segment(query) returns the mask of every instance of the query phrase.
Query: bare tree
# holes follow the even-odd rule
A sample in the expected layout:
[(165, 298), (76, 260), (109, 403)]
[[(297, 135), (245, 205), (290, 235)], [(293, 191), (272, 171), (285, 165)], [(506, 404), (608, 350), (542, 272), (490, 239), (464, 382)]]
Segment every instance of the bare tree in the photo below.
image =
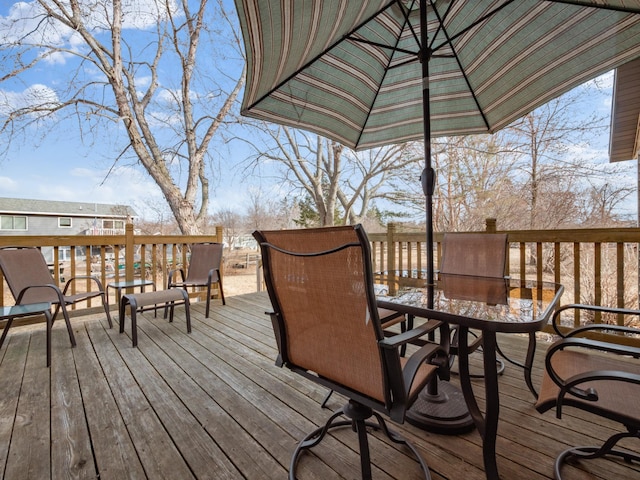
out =
[(249, 188), (248, 193), (249, 204), (246, 209), (245, 222), (245, 227), (248, 233), (258, 229), (274, 229), (291, 227), (291, 222), (293, 211), (293, 202), (290, 202), (285, 199), (279, 199), (273, 195), (261, 189), (255, 188)]
[[(102, 139), (108, 144), (119, 137), (113, 125), (126, 135), (112, 165), (130, 159), (142, 165), (159, 186), (183, 234), (200, 234), (200, 222), (205, 218), (209, 204), (209, 175), (206, 168), (210, 144), (219, 131), (230, 112), (245, 79), (236, 28), (225, 9), (223, 0), (194, 2), (113, 0), (82, 2), (78, 0), (37, 0), (31, 3), (15, 4), (9, 16), (2, 19), (0, 45), (4, 75), (0, 79), (5, 91), (4, 100), (0, 101), (1, 131), (7, 145), (22, 132), (28, 139), (32, 130), (45, 128), (57, 132), (64, 120), (75, 117), (77, 127), (85, 139)], [(64, 59), (65, 68), (57, 71), (69, 73), (50, 85), (35, 85), (27, 89), (21, 103), (6, 92), (27, 81), (30, 72)], [(236, 74), (229, 59), (222, 65), (223, 55), (236, 51)]]
[(365, 152), (355, 152), (334, 141), (283, 126), (263, 125), (268, 140), (267, 144), (251, 144), (256, 152), (256, 162), (275, 164), (279, 166), (280, 175), (279, 180), (290, 187), (302, 199), (310, 199), (318, 219), (318, 223), (323, 226), (333, 225), (339, 222), (354, 223), (361, 222), (378, 199), (388, 198), (392, 191), (389, 179), (390, 175), (412, 162), (403, 155), (407, 145), (401, 145), (369, 150)]
[(589, 226), (605, 227), (619, 225), (621, 221), (615, 213), (616, 208), (630, 196), (636, 193), (637, 188), (633, 186), (618, 185), (607, 181), (601, 183), (591, 180), (584, 196), (581, 215), (582, 223)]
[[(560, 201), (571, 210), (575, 209), (575, 195), (579, 189), (578, 182), (580, 178), (586, 178), (594, 173), (589, 162), (574, 153), (576, 146), (584, 146), (596, 134), (602, 132), (607, 126), (604, 118), (595, 112), (585, 115), (578, 115), (584, 102), (593, 92), (586, 88), (580, 88), (553, 100), (526, 115), (505, 130), (505, 135), (513, 146), (512, 153), (518, 156), (519, 183), (526, 186), (529, 222), (526, 228), (551, 228), (559, 226), (570, 216), (564, 215), (563, 211), (550, 208), (545, 204), (549, 194), (564, 198)], [(553, 219), (559, 212), (565, 219)]]
[(214, 213), (213, 217), (217, 223), (223, 226), (224, 236), (224, 240), (230, 249), (234, 249), (238, 239), (242, 232), (243, 218), (241, 214), (229, 208), (226, 208)]
[[(436, 171), (436, 191), (433, 199), (434, 227), (435, 231), (457, 231), (482, 229), (486, 218), (491, 217), (498, 218), (501, 225), (519, 208), (518, 197), (515, 193), (516, 187), (510, 177), (510, 172), (513, 167), (513, 160), (504, 156), (504, 146), (499, 135), (479, 135), (475, 136), (438, 138), (432, 141), (432, 163)], [(416, 143), (411, 146), (412, 154), (407, 155), (414, 161), (401, 171), (401, 176), (391, 179), (395, 189), (394, 196), (389, 198), (415, 212), (415, 218), (424, 222), (425, 198), (419, 180), (419, 174), (424, 162), (422, 145)]]

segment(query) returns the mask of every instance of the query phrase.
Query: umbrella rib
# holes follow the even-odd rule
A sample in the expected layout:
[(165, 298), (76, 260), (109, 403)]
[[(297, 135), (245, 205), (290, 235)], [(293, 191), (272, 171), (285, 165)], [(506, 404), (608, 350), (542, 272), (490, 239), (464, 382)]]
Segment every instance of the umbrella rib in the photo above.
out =
[[(623, 6), (600, 5), (595, 5), (590, 2), (578, 0), (544, 0), (549, 3), (557, 3), (599, 9), (635, 14), (640, 14), (640, 8), (627, 7)], [(441, 44), (431, 49), (436, 51), (444, 46), (448, 45), (459, 37), (494, 15), (499, 11), (515, 1), (516, 0), (509, 0), (482, 16), (454, 35)], [(438, 25), (442, 26), (447, 15), (453, 4), (453, 1), (449, 6), (447, 11), (442, 18)], [(433, 9), (440, 21), (440, 16), (436, 8), (434, 0), (430, 0)]]
[(453, 5), (453, 1), (442, 17), (438, 12), (433, 0), (430, 0), (433, 7), (434, 12), (438, 18), (439, 26), (440, 27), (448, 39), (436, 47), (432, 47), (432, 51), (437, 51), (445, 45), (451, 45), (452, 42), (469, 31), (493, 16), (507, 6), (516, 0), (509, 0), (500, 5), (474, 21), (451, 37), (446, 33), (446, 29), (443, 26), (447, 16)]
[(254, 101), (253, 103), (247, 106), (246, 110), (250, 110), (255, 107), (272, 94), (283, 86), (300, 73), (338, 45), (343, 41), (351, 39), (352, 34), (372, 20), (396, 4), (399, 3), (398, 0), (392, 0), (385, 6), (372, 15), (361, 22), (326, 49), (319, 53), (289, 75), (267, 92)]
[[(479, 102), (474, 89), (470, 82), (467, 74), (462, 65), (456, 50), (452, 42), (454, 38), (467, 31), (497, 12), (513, 1), (512, 0), (495, 9), (472, 24), (464, 29), (459, 34), (454, 37), (450, 37), (444, 25), (444, 19), (450, 10), (448, 10), (442, 17), (431, 0), (433, 10), (438, 19), (439, 24), (442, 29), (442, 33), (447, 38), (443, 45), (449, 44), (449, 46), (452, 52), (461, 74), (464, 80), (487, 130), (491, 131), (491, 128), (487, 118)], [(438, 48), (442, 48), (441, 44)]]
[(356, 43), (359, 43), (369, 45), (383, 49), (387, 49), (393, 52), (398, 52), (410, 55), (414, 55), (418, 56), (419, 52), (409, 50), (401, 48), (394, 46), (384, 44), (360, 38), (350, 36), (345, 39), (350, 40)]
[(640, 14), (640, 8), (636, 8), (623, 6), (619, 6), (605, 5), (601, 4), (595, 5), (591, 2), (584, 1), (578, 0), (545, 0), (551, 3), (559, 3), (578, 6), (584, 7), (588, 7), (598, 9), (610, 10), (620, 12), (636, 14)]
[[(401, 52), (413, 55), (415, 55), (417, 60), (421, 55), (422, 47), (411, 22), (410, 23), (407, 7), (399, 0), (393, 0), (399, 7), (404, 18), (404, 24), (400, 31), (403, 31), (404, 25), (408, 25), (419, 48), (419, 52), (414, 52), (397, 48), (400, 40), (400, 34), (396, 38), (396, 43), (393, 47), (385, 45), (377, 45), (373, 42), (363, 41), (363, 43), (367, 43), (372, 45), (390, 49), (393, 52)], [(372, 110), (380, 91), (383, 81), (381, 81), (375, 94), (373, 100), (370, 104), (371, 106), (368, 111), (365, 120), (356, 140), (355, 145), (359, 145), (366, 126), (371, 115)], [(388, 71), (394, 67), (390, 65), (392, 56), (390, 56), (384, 76), (386, 76)], [(408, 60), (402, 64), (406, 64), (416, 60)], [(389, 4), (384, 10), (391, 7)]]

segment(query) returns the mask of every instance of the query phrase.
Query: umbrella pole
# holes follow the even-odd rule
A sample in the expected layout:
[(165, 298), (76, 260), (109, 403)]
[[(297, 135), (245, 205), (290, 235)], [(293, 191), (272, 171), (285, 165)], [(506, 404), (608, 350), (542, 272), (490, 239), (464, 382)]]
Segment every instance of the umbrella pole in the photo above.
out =
[[(425, 430), (444, 434), (458, 434), (467, 432), (473, 429), (475, 425), (461, 390), (447, 381), (440, 381), (436, 375), (422, 391), (413, 405), (406, 413), (406, 420), (410, 423)], [(429, 79), (429, 72), (428, 65), (431, 52), (428, 46), (426, 0), (420, 0), (421, 44), (420, 59), (422, 71), (424, 142), (425, 166), (420, 179), (425, 196), (426, 218), (427, 286), (427, 305), (431, 310), (434, 306), (434, 288), (435, 283), (434, 262), (433, 215), (433, 196), (435, 188), (435, 172), (432, 166), (431, 157), (432, 152), (431, 145)]]
[[(426, 0), (420, 0), (421, 45), (420, 58), (422, 73), (423, 119), (425, 167), (421, 175), (421, 182), (423, 191), (425, 195), (426, 219), (426, 242), (427, 264), (427, 282), (428, 286), (434, 286), (434, 251), (433, 228), (433, 197), (435, 186), (435, 172), (432, 166), (432, 159), (430, 119), (429, 63), (431, 52), (428, 46), (428, 39), (426, 11)], [(428, 308), (433, 308), (433, 298), (429, 295), (428, 302)]]

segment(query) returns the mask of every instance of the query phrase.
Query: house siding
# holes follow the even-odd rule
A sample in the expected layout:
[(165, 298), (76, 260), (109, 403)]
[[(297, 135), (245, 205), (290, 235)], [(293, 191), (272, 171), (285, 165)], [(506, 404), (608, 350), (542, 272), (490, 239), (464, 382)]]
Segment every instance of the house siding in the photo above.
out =
[[(19, 216), (27, 218), (27, 229), (0, 229), (0, 236), (32, 235), (37, 236), (70, 236), (90, 234), (104, 234), (103, 228), (103, 221), (114, 222), (122, 222), (123, 227), (129, 218), (133, 218), (137, 216), (136, 212), (129, 206), (80, 202), (68, 202), (5, 198), (0, 198), (0, 216)], [(49, 262), (53, 262), (53, 250), (51, 247), (41, 250)], [(60, 227), (60, 218), (71, 218), (71, 227)], [(124, 233), (124, 227), (120, 231), (109, 228), (109, 234)], [(66, 249), (60, 248), (60, 256), (66, 257), (68, 253)], [(82, 254), (81, 249), (76, 252)]]

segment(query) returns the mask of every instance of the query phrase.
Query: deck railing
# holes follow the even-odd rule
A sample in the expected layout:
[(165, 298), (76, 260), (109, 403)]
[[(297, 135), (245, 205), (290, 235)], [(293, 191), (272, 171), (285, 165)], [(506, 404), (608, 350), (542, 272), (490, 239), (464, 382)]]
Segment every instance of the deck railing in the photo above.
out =
[[(614, 229), (578, 229), (501, 231), (509, 236), (508, 274), (512, 277), (550, 281), (563, 284), (565, 289), (561, 304), (578, 303), (634, 308), (639, 305), (638, 247), (640, 243), (640, 228), (618, 228)], [(103, 236), (96, 235), (56, 237), (42, 236), (0, 236), (0, 246), (13, 245), (53, 248), (52, 272), (59, 283), (75, 275), (96, 275), (105, 284), (142, 277), (153, 280), (157, 288), (165, 288), (169, 271), (187, 263), (189, 244), (206, 241), (223, 241), (223, 227), (217, 227), (215, 235), (193, 236), (173, 235), (169, 236), (137, 235), (129, 223), (123, 235)], [(385, 233), (369, 233), (372, 246), (372, 259), (375, 271), (407, 271), (413, 276), (422, 276), (426, 269), (425, 232), (405, 231), (391, 223)], [(0, 305), (10, 304), (13, 300), (4, 281), (0, 281)], [(437, 269), (441, 251), (442, 233), (434, 233), (436, 267)], [(71, 249), (70, 259), (62, 265), (57, 252), (63, 247)], [(588, 321), (623, 323), (623, 318), (608, 319), (596, 315)], [(485, 232), (499, 231), (494, 220), (488, 218)], [(566, 326), (576, 325), (585, 320), (576, 313)], [(88, 282), (76, 288), (92, 288)]]
[[(152, 280), (159, 290), (167, 285), (168, 275), (171, 270), (188, 265), (188, 246), (193, 243), (206, 242), (222, 242), (224, 228), (216, 226), (216, 233), (212, 235), (187, 236), (179, 235), (136, 235), (132, 224), (127, 224), (124, 233), (120, 235), (40, 236), (0, 236), (0, 246), (32, 246), (44, 249), (53, 249), (53, 258), (50, 268), (57, 283), (62, 286), (71, 277), (83, 275), (93, 275), (100, 279), (106, 289), (109, 282), (114, 282), (144, 278)], [(13, 304), (13, 299), (0, 271), (0, 305)], [(74, 294), (82, 288), (90, 289), (95, 288), (95, 284), (89, 281), (72, 282), (74, 290), (68, 293)], [(70, 249), (69, 260), (61, 262), (59, 252), (62, 247)], [(89, 303), (90, 308), (99, 306), (99, 300), (94, 299), (93, 304)], [(113, 296), (113, 289), (107, 289), (109, 294)], [(78, 308), (82, 310), (85, 304), (79, 304)]]
[[(581, 303), (627, 308), (639, 308), (638, 247), (640, 243), (640, 228), (539, 230), (499, 231), (494, 219), (488, 219), (486, 232), (507, 233), (510, 247), (507, 264), (507, 272), (511, 277), (549, 281), (564, 284), (565, 291), (561, 300), (562, 304)], [(404, 232), (394, 224), (390, 224), (385, 233), (368, 234), (372, 245), (372, 260), (375, 271), (402, 271), (413, 277), (425, 276), (426, 265), (425, 232)], [(598, 314), (585, 320), (621, 324), (629, 317), (603, 318)], [(440, 258), (443, 233), (434, 233), (436, 269)], [(585, 321), (577, 310), (569, 327), (577, 325)]]

